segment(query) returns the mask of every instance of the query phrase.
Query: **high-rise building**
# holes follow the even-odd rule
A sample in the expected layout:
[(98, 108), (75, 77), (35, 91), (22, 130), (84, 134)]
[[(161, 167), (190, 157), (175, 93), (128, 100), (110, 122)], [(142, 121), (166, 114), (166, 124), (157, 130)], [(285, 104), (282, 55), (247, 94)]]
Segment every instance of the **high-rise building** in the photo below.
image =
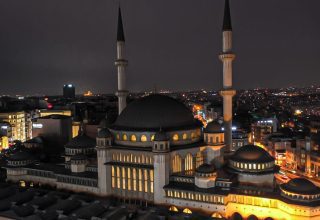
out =
[(72, 84), (65, 84), (63, 87), (63, 97), (68, 99), (72, 99), (75, 98), (75, 86)]
[(4, 112), (0, 113), (0, 121), (4, 121), (10, 123), (11, 127), (11, 136), (7, 137), (9, 138), (9, 142), (11, 142), (15, 140), (18, 140), (23, 142), (27, 140), (27, 136), (28, 130), (27, 132), (28, 125), (26, 117), (27, 116), (26, 112), (22, 111), (18, 111), (20, 112)]

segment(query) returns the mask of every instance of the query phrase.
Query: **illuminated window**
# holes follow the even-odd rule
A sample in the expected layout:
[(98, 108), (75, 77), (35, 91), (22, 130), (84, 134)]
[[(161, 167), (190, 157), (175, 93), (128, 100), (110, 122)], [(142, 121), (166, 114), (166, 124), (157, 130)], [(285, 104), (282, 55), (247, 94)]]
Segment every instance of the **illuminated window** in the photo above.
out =
[(142, 153), (141, 162), (141, 163), (145, 163), (145, 157)]
[(128, 190), (132, 191), (131, 190), (131, 169), (129, 168), (127, 168), (127, 173), (128, 179), (127, 184), (128, 182)]
[(138, 174), (139, 174), (138, 178), (139, 184), (139, 191), (142, 192), (142, 170), (140, 169), (138, 169)]
[(179, 155), (175, 155), (173, 158), (172, 163), (172, 168), (174, 173), (177, 172), (181, 172), (181, 157)]
[(147, 139), (146, 135), (142, 135), (141, 138), (141, 142), (146, 142), (147, 140)]
[(129, 139), (133, 142), (136, 142), (137, 139), (135, 135), (131, 135), (131, 139)]
[(195, 137), (195, 133), (193, 131), (191, 134), (191, 139), (194, 139)]
[(148, 192), (148, 170), (145, 169), (144, 172), (144, 192)]
[(123, 138), (122, 136), (123, 141), (127, 141), (127, 139), (128, 139), (126, 134), (123, 134)]
[(178, 134), (174, 134), (172, 138), (174, 142), (175, 141), (178, 141), (179, 139), (179, 138)]
[(155, 135), (152, 135), (151, 137), (151, 141), (155, 141), (154, 140)]
[(185, 159), (185, 171), (188, 171), (193, 170), (193, 158), (191, 154), (190, 153), (188, 154), (187, 155)]
[(177, 207), (173, 206), (170, 206), (169, 211), (175, 212), (179, 212), (178, 211)]
[(154, 191), (154, 187), (153, 189), (154, 185), (154, 171), (152, 170), (150, 170), (150, 192), (153, 193)]
[(26, 185), (25, 181), (22, 181), (22, 179), (19, 183), (20, 187), (26, 187)]
[(120, 140), (120, 135), (118, 134), (116, 134), (116, 139), (119, 140)]
[(187, 135), (188, 134), (184, 133), (182, 138), (184, 139), (182, 140), (186, 140), (187, 139)]
[(112, 168), (112, 188), (115, 188), (115, 170), (113, 165)]
[(202, 152), (198, 152), (196, 155), (196, 168), (197, 168), (201, 165), (203, 164), (204, 158)]
[(137, 183), (136, 179), (137, 179), (136, 173), (136, 169), (134, 167), (133, 170), (133, 177), (132, 175), (133, 179), (133, 190), (136, 191), (137, 191)]
[(126, 189), (126, 174), (125, 169), (126, 168), (122, 167), (122, 189)]
[(117, 178), (117, 188), (120, 188), (120, 168), (118, 167), (116, 168), (117, 172), (116, 174)]

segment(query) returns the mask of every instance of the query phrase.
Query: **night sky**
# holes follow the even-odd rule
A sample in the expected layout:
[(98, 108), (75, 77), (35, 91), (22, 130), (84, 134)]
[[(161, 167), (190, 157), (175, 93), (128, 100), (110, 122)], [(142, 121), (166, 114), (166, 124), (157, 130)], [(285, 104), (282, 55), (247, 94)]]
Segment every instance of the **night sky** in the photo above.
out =
[[(116, 71), (114, 67), (118, 1), (110, 0), (0, 0), (0, 94), (62, 94), (62, 85), (69, 82), (76, 85), (77, 93), (81, 93), (86, 90), (91, 90), (95, 93), (110, 93), (116, 90)], [(127, 84), (130, 91), (152, 90), (156, 84), (157, 89), (188, 90), (203, 88), (217, 90), (221, 88), (222, 80), (222, 65), (218, 58), (221, 48), (221, 30), (224, 4), (224, 0), (122, 0), (121, 5), (126, 38), (126, 54), (129, 64), (127, 71)], [(320, 83), (320, 0), (230, 0), (234, 39), (234, 51), (237, 55), (234, 65), (234, 87), (241, 88), (303, 86)]]

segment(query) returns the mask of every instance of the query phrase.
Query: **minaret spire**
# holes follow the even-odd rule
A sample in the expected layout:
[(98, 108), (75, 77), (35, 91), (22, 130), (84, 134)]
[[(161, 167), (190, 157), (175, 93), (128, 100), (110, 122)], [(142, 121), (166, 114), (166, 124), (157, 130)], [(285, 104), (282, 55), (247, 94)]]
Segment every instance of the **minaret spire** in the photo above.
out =
[(121, 41), (125, 42), (125, 38), (124, 34), (123, 25), (121, 11), (121, 9), (119, 5), (118, 14), (118, 21), (117, 36), (117, 41)]
[(119, 5), (118, 16), (117, 39), (117, 58), (115, 62), (115, 66), (117, 67), (118, 81), (118, 91), (117, 89), (116, 95), (118, 98), (118, 110), (119, 114), (121, 113), (126, 106), (126, 98), (128, 94), (128, 92), (126, 88), (126, 78), (125, 69), (128, 63), (128, 62), (124, 57), (125, 41), (123, 25), (121, 11), (121, 9)]
[(219, 57), (223, 64), (223, 88), (220, 92), (221, 96), (223, 96), (223, 106), (224, 128), (225, 136), (226, 152), (232, 152), (232, 119), (233, 115), (232, 108), (232, 99), (236, 92), (232, 87), (232, 63), (235, 58), (235, 54), (232, 53), (232, 33), (231, 18), (230, 11), (229, 0), (225, 0), (225, 5), (223, 25), (222, 32), (222, 53)]
[(223, 26), (222, 30), (225, 31), (232, 31), (231, 17), (230, 12), (229, 0), (225, 0), (225, 6), (224, 13)]

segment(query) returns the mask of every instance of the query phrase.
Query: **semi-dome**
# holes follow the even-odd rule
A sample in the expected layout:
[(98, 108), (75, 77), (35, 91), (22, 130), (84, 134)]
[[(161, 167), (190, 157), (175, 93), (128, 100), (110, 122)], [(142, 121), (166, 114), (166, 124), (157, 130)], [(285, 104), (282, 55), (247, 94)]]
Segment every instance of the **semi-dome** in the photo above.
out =
[(310, 181), (304, 178), (294, 178), (296, 179), (292, 179), (288, 182), (281, 185), (281, 189), (291, 193), (307, 195), (319, 194), (320, 192), (320, 188), (318, 187)]
[(160, 127), (167, 131), (168, 130), (179, 130), (183, 129), (196, 128), (201, 126), (199, 122), (194, 118), (192, 112), (182, 103), (170, 97), (164, 95), (160, 95), (150, 95), (137, 100), (128, 105), (122, 112), (118, 117), (115, 123), (112, 128), (115, 130), (145, 130), (154, 131), (159, 129)]
[(94, 148), (96, 145), (96, 141), (92, 138), (91, 138), (84, 134), (81, 134), (75, 137), (69, 142), (64, 146), (67, 148)]
[(104, 128), (100, 130), (99, 129), (97, 136), (99, 138), (108, 138), (112, 137), (112, 135), (110, 131), (108, 130), (110, 129)]
[(222, 129), (222, 125), (219, 122), (215, 121), (211, 121), (213, 122), (209, 122), (205, 128), (204, 131), (206, 133), (223, 133)]
[(274, 160), (274, 158), (266, 151), (262, 148), (254, 145), (247, 145), (240, 148), (232, 155), (230, 159), (234, 161), (240, 162), (253, 163), (264, 163), (273, 162)]

